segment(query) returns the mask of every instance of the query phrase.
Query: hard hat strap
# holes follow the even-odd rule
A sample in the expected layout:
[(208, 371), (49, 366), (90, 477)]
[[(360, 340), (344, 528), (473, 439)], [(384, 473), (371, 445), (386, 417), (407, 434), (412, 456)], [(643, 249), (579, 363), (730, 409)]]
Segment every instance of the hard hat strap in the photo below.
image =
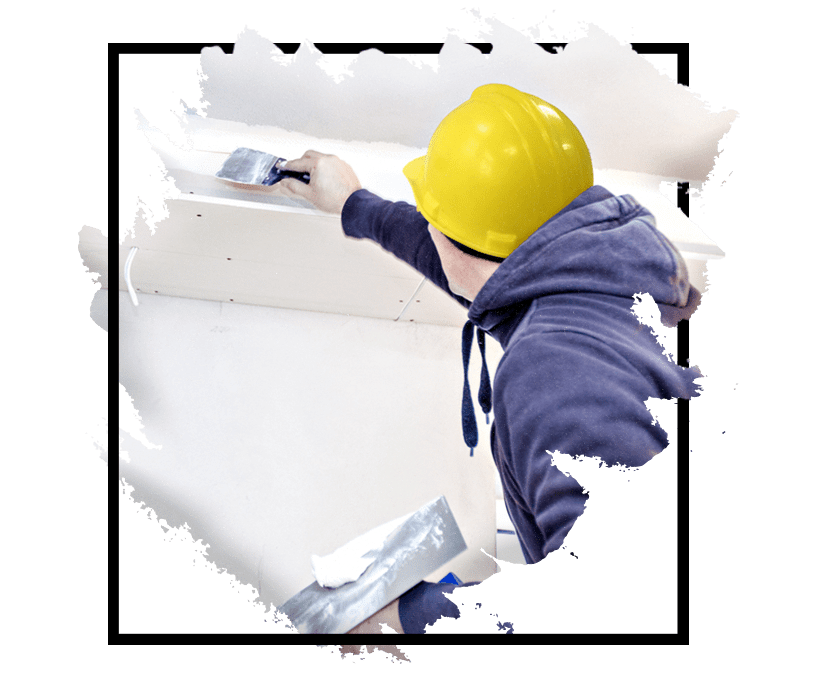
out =
[(449, 241), (461, 251), (469, 255), (498, 263), (503, 262), (504, 258), (485, 254), (474, 250), (464, 245), (445, 235)]

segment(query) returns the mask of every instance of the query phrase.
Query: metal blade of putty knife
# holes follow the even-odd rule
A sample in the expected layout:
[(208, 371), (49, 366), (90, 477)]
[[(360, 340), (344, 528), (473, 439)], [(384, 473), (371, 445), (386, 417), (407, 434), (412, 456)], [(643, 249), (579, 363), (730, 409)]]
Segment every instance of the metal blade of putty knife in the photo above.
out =
[(357, 580), (337, 588), (325, 588), (314, 582), (294, 596), (278, 609), (285, 614), (301, 634), (344, 634), (420, 582), (431, 573), (464, 551), (467, 546), (444, 496), (440, 496), (415, 512), (389, 535), (374, 561)]
[(221, 179), (243, 184), (262, 186), (270, 186), (286, 177), (293, 177), (306, 184), (311, 180), (309, 174), (280, 168), (280, 164), (286, 159), (263, 152), (243, 147), (241, 147), (232, 152), (215, 175)]

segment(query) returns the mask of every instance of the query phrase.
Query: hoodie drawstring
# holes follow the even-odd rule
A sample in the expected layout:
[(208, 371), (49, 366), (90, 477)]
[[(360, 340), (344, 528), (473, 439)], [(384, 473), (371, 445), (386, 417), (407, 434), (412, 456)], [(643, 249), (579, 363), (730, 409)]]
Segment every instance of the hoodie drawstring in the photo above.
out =
[[(470, 448), (470, 456), (473, 456), (473, 451), (478, 442), (478, 433), (475, 413), (469, 386), (468, 371), (473, 335), (474, 324), (468, 320), (463, 328), (462, 337), (462, 353), (464, 372), (464, 382), (462, 402), (462, 422), (463, 434), (466, 445)], [(482, 365), (478, 400), (486, 419), (489, 425), (489, 414), (492, 404), (492, 397), (490, 381), (485, 354), (485, 332), (480, 327), (477, 331), (477, 340), (482, 359)]]

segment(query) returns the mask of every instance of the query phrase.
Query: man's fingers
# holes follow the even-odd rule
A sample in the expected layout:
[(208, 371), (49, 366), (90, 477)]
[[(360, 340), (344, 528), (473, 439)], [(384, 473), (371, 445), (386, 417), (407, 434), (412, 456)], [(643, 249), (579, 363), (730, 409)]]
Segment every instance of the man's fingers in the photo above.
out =
[(303, 172), (309, 172), (314, 170), (319, 160), (325, 157), (332, 156), (313, 150), (308, 150), (300, 158), (286, 161), (281, 165), (289, 170), (293, 170)]
[(285, 183), (281, 191), (284, 196), (297, 197), (304, 199), (320, 210), (330, 213), (341, 214), (344, 204), (351, 193), (361, 188), (361, 184), (350, 166), (334, 155), (321, 153), (314, 150), (308, 150), (301, 158), (287, 161), (280, 166), (284, 170), (310, 174), (309, 185), (293, 179), (283, 179), (280, 184)]
[(282, 179), (271, 187), (275, 194), (276, 193), (285, 195), (289, 196), (293, 193), (289, 185), (290, 179)]
[(276, 183), (280, 189), (282, 194), (286, 196), (296, 196), (306, 198), (311, 194), (311, 189), (309, 186), (302, 182), (292, 178), (285, 178)]
[(310, 172), (314, 170), (317, 161), (316, 157), (308, 157), (307, 155), (303, 155), (300, 159), (288, 160), (284, 163), (280, 164), (280, 168), (283, 167), (286, 169), (301, 172)]

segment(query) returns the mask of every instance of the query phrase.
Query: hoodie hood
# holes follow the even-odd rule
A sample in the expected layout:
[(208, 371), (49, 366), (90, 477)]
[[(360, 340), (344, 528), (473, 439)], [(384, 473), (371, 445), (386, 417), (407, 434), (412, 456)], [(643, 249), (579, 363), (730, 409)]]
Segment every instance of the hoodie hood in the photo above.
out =
[(612, 296), (623, 300), (624, 307), (632, 307), (635, 293), (651, 294), (659, 308), (663, 325), (672, 326), (693, 313), (700, 301), (700, 293), (689, 284), (687, 268), (679, 252), (657, 228), (654, 216), (630, 195), (616, 196), (601, 186), (592, 186), (541, 227), (504, 260), (479, 292), (470, 307), (462, 338), (462, 353), (464, 369), (464, 390), (462, 400), (462, 431), (471, 456), (479, 438), (468, 378), (468, 368), (474, 327), (478, 328), (478, 338), (482, 364), (479, 404), (486, 416), (492, 408), (492, 394), (484, 352), (484, 332), (492, 334), (505, 350), (512, 336), (535, 300), (571, 293), (579, 301), (588, 296)]
[(649, 293), (659, 306), (663, 323), (672, 326), (693, 313), (701, 296), (689, 283), (686, 266), (679, 252), (657, 228), (654, 216), (630, 195), (616, 196), (601, 186), (593, 186), (579, 196), (535, 232), (502, 263), (478, 294), (469, 309), (469, 321), (500, 339), (503, 345), (511, 326), (535, 299), (556, 294), (573, 293), (603, 294), (630, 299), (637, 293)]

